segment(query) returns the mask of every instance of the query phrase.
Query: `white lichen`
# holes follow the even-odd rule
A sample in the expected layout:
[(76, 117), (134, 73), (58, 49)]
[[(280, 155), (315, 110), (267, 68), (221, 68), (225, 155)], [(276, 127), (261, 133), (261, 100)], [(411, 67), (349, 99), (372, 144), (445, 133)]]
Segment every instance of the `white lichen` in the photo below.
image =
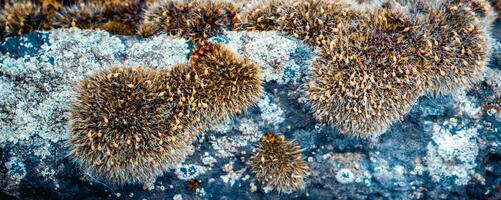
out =
[[(45, 159), (46, 157), (51, 156), (51, 151), (48, 149), (51, 147), (51, 143), (47, 141), (42, 141), (35, 141), (40, 144), (40, 146), (35, 147), (33, 150), (33, 154), (36, 156), (40, 157), (41, 160)], [(38, 145), (39, 145), (39, 144), (35, 144)]]
[(406, 180), (406, 175), (405, 177), (406, 170), (403, 166), (394, 164), (390, 161), (385, 158), (385, 156), (378, 151), (375, 152), (371, 152), (369, 160), (370, 159), (374, 166), (373, 167), (374, 172), (372, 174), (374, 178), (379, 180), (381, 182), (390, 182), (394, 184), (405, 184)]
[(427, 146), (427, 153), (424, 159), (428, 171), (434, 182), (439, 182), (445, 179), (452, 179), (455, 185), (466, 185), (471, 178), (472, 175), (477, 164), (475, 160), (478, 154), (479, 150), (477, 138), (478, 134), (476, 127), (471, 127), (455, 131), (446, 122), (443, 125), (431, 124), (432, 140)]
[[(238, 55), (248, 58), (260, 66), (261, 70), (261, 79), (266, 82), (271, 81), (276, 81), (281, 84), (287, 83), (292, 80), (294, 82), (301, 77), (300, 73), (305, 70), (302, 65), (296, 64), (294, 60), (290, 57), (299, 46), (299, 42), (280, 35), (276, 32), (272, 31), (256, 32), (232, 32), (225, 32), (229, 41), (226, 43), (227, 47)], [(285, 72), (290, 73), (294, 73), (292, 77), (291, 74), (286, 74)]]
[(476, 97), (471, 96), (467, 95), (465, 91), (459, 91), (455, 98), (456, 98), (459, 111), (465, 114), (465, 115), (474, 119), (479, 119), (483, 113), (482, 108), (476, 101), (477, 101)]
[(254, 120), (246, 119), (242, 119), (240, 122), (240, 127), (239, 125), (238, 129), (242, 134), (243, 135), (238, 137), (243, 137), (243, 139), (253, 143), (259, 141), (259, 140), (264, 133), (263, 132), (259, 130), (259, 126), (258, 125)]
[(0, 80), (0, 138), (0, 145), (7, 141), (15, 142), (28, 139), (36, 134), (46, 140), (56, 142), (68, 137), (68, 110), (73, 100), (75, 86), (85, 77), (114, 66), (134, 66), (138, 65), (152, 67), (169, 67), (181, 62), (186, 62), (189, 49), (184, 39), (171, 38), (165, 35), (160, 35), (149, 39), (139, 40), (125, 40), (117, 36), (113, 36), (106, 32), (85, 30), (73, 28), (71, 29), (57, 29), (47, 33), (47, 41), (40, 47), (40, 51), (34, 55), (17, 58), (9, 54), (0, 55), (0, 72), (4, 73)]
[(246, 170), (246, 168), (241, 169), (236, 171), (233, 170), (233, 166), (234, 162), (232, 161), (224, 165), (222, 171), (228, 173), (220, 177), (224, 183), (230, 184), (230, 186), (232, 186), (239, 180), (240, 180), (243, 174)]
[(186, 180), (190, 180), (195, 178), (200, 175), (205, 173), (207, 170), (207, 168), (203, 166), (192, 164), (189, 164), (185, 165), (181, 165), (177, 167), (176, 166), (175, 173), (179, 179)]
[(257, 104), (260, 109), (261, 113), (261, 117), (267, 124), (276, 126), (283, 122), (285, 120), (283, 116), (283, 111), (277, 104), (272, 101), (271, 95), (266, 92), (263, 92)]
[(173, 196), (173, 200), (183, 200), (183, 198), (181, 194), (177, 194)]
[(351, 170), (349, 169), (344, 168), (342, 169), (341, 169), (337, 172), (335, 177), (338, 182), (342, 184), (346, 184), (353, 183), (355, 180), (355, 176)]
[(230, 130), (237, 130), (241, 132), (241, 134), (235, 134), (225, 135), (219, 136), (219, 134), (210, 134), (208, 137), (213, 150), (214, 150), (219, 158), (234, 157), (234, 155), (238, 150), (238, 148), (245, 147), (258, 141), (264, 133), (259, 130), (258, 124), (253, 120), (246, 118), (239, 119), (239, 124), (233, 122), (228, 124), (224, 123), (220, 126), (215, 126), (220, 128), (213, 129), (221, 132), (221, 134), (225, 134)]
[(10, 157), (9, 161), (5, 163), (5, 166), (7, 170), (7, 177), (6, 181), (8, 182), (8, 187), (15, 187), (20, 184), (21, 180), (26, 176), (26, 170), (25, 166), (23, 162), (20, 158), (16, 157)]
[(150, 38), (147, 38), (138, 42), (133, 43), (130, 48), (126, 49), (125, 55), (127, 55), (124, 65), (129, 66), (143, 66), (163, 68), (167, 67), (171, 67), (179, 63), (186, 63), (188, 58), (187, 54), (189, 53), (188, 43), (185, 39), (169, 37), (165, 35), (158, 35)]
[(217, 159), (212, 156), (211, 156), (209, 152), (205, 152), (201, 159), (203, 164), (207, 166), (212, 167), (217, 163)]

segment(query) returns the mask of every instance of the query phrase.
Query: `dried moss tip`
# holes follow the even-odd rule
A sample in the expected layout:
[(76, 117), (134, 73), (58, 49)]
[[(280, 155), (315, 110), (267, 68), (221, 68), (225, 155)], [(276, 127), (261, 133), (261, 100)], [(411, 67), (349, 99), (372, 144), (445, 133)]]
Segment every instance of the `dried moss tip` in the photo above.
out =
[[(188, 127), (180, 127), (179, 110), (171, 110), (165, 106), (168, 102), (161, 94), (167, 89), (157, 84), (159, 77), (155, 70), (147, 68), (123, 68), (119, 67), (106, 71), (102, 71), (82, 81), (77, 91), (76, 99), (70, 111), (71, 135), (69, 141), (70, 156), (80, 165), (84, 172), (89, 174), (120, 185), (130, 183), (144, 183), (153, 181), (168, 168), (184, 160), (193, 130)], [(176, 129), (172, 129), (172, 125), (176, 125)]]
[(381, 134), (393, 123), (401, 119), (411, 106), (423, 92), (423, 81), (420, 75), (420, 67), (426, 63), (419, 59), (420, 55), (419, 49), (415, 48), (419, 43), (419, 36), (414, 33), (416, 27), (413, 21), (408, 19), (404, 14), (397, 10), (385, 9), (381, 8), (376, 10), (361, 14), (348, 22), (340, 23), (337, 30), (329, 41), (321, 46), (320, 55), (313, 60), (311, 79), (306, 85), (308, 97), (315, 117), (320, 121), (335, 125), (342, 133), (354, 136), (367, 137)]
[(0, 38), (21, 35), (27, 33), (33, 32), (41, 28), (48, 29), (50, 26), (50, 19), (48, 14), (42, 11), (41, 7), (35, 4), (28, 1), (21, 1), (12, 4), (6, 3), (0, 13), (0, 25), (3, 30), (4, 31), (0, 31)]
[(246, 58), (239, 58), (227, 48), (221, 45), (203, 41), (193, 51), (190, 58), (190, 63), (194, 71), (201, 76), (204, 84), (205, 96), (203, 96), (205, 102), (209, 103), (210, 107), (207, 110), (208, 115), (219, 121), (234, 115), (242, 111), (258, 101), (260, 95), (262, 90), (262, 84), (260, 77), (259, 66), (252, 62)]
[(284, 192), (288, 193), (300, 189), (304, 188), (304, 180), (309, 174), (309, 169), (303, 159), (301, 152), (301, 148), (296, 144), (294, 142), (285, 140), (283, 135), (264, 134), (266, 135), (263, 135), (259, 146), (253, 154), (250, 160), (250, 165), (256, 174), (254, 177), (265, 185), (270, 186), (279, 192)]
[(187, 38), (188, 40), (198, 42), (219, 34), (228, 29), (231, 29), (238, 20), (238, 9), (230, 3), (210, 0), (180, 1), (170, 0), (163, 2), (156, 3), (148, 7), (143, 18), (143, 22), (139, 30), (139, 35), (148, 36), (154, 34), (157, 32), (165, 32), (171, 35)]

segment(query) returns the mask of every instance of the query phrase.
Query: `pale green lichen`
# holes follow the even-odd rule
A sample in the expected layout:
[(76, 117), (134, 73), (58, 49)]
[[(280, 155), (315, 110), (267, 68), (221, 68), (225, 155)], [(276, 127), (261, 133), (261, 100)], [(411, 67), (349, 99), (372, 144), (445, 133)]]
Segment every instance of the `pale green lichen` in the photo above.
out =
[(186, 39), (169, 37), (165, 35), (157, 35), (131, 44), (129, 48), (127, 48), (125, 53), (127, 56), (127, 66), (133, 66), (164, 67), (171, 67), (179, 63), (186, 63), (188, 58), (187, 54), (190, 53), (188, 44)]
[(459, 111), (464, 114), (468, 117), (475, 119), (479, 119), (483, 113), (482, 107), (479, 104), (474, 101), (478, 100), (474, 97), (466, 95), (466, 91), (460, 91), (456, 94), (457, 106)]
[(427, 151), (425, 159), (424, 159), (427, 166), (427, 169), (433, 181), (438, 182), (442, 181), (445, 179), (452, 179), (454, 184), (459, 185), (466, 185), (471, 178), (477, 165), (476, 160), (479, 150), (477, 138), (478, 136), (478, 132), (476, 127), (471, 127), (463, 129), (457, 131), (453, 129), (454, 125), (446, 122), (441, 125), (437, 124), (431, 124), (432, 140), (427, 146)]
[(266, 124), (277, 126), (285, 120), (283, 111), (277, 104), (272, 101), (272, 97), (269, 93), (265, 92), (264, 91), (257, 104), (257, 105), (260, 109), (261, 113), (261, 117), (264, 121)]
[[(0, 144), (10, 141), (15, 142), (28, 139), (36, 134), (46, 140), (54, 142), (67, 138), (68, 134), (67, 120), (69, 106), (73, 100), (74, 90), (75, 85), (85, 77), (99, 71), (115, 66), (131, 66), (140, 65), (152, 67), (170, 67), (180, 62), (186, 62), (189, 49), (184, 39), (177, 39), (162, 35), (147, 39), (136, 41), (125, 40), (121, 38), (102, 31), (91, 31), (72, 28), (73, 29), (57, 29), (47, 33), (47, 40), (40, 48), (39, 52), (30, 56), (17, 58), (9, 54), (0, 55), (0, 71), (4, 74), (0, 80), (0, 112)], [(25, 46), (30, 44), (25, 42)]]
[(7, 177), (4, 179), (0, 181), (4, 184), (5, 184), (5, 188), (1, 188), (7, 191), (16, 191), (20, 184), (22, 179), (26, 176), (27, 172), (25, 166), (22, 159), (15, 156), (12, 157), (10, 157), (9, 161), (5, 163), (5, 167), (7, 170), (7, 174), (6, 172)]
[(190, 180), (195, 178), (200, 175), (204, 174), (207, 170), (207, 168), (203, 166), (192, 164), (185, 164), (187, 165), (182, 165), (178, 166), (175, 170), (175, 172), (178, 178), (182, 180)]
[(286, 76), (285, 72), (294, 71), (301, 72), (300, 68), (305, 66), (296, 64), (290, 57), (299, 46), (298, 42), (280, 35), (273, 31), (267, 31), (265, 32), (225, 32), (228, 39), (227, 46), (239, 55), (250, 59), (261, 67), (261, 79), (266, 82), (271, 81), (276, 81), (282, 84), (287, 83), (293, 79), (302, 77), (299, 75), (293, 77)]
[(351, 170), (346, 168), (342, 168), (344, 169), (340, 169), (336, 174), (336, 176), (335, 176), (337, 181), (342, 184), (346, 184), (353, 183), (355, 180), (355, 176)]

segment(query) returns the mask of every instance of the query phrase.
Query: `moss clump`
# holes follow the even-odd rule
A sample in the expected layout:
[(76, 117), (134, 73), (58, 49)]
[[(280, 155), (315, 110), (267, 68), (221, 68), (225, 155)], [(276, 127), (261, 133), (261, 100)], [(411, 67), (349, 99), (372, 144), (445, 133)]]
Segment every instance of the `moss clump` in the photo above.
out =
[(189, 145), (197, 132), (213, 123), (230, 117), (256, 102), (261, 91), (261, 84), (258, 71), (259, 67), (245, 59), (237, 58), (222, 46), (204, 42), (194, 51), (189, 64), (177, 65), (170, 69), (130, 68), (116, 68), (98, 73), (82, 81), (77, 92), (76, 99), (71, 110), (71, 135), (69, 145), (72, 157), (87, 173), (121, 185), (129, 183), (149, 183), (171, 166), (184, 160)]
[(332, 38), (326, 45), (322, 45), (319, 56), (313, 60), (311, 78), (306, 88), (315, 118), (322, 122), (327, 122), (337, 126), (342, 133), (350, 135), (366, 137), (382, 133), (394, 122), (400, 120), (410, 107), (422, 93), (423, 89), (422, 85), (423, 81), (420, 75), (420, 67), (426, 63), (419, 59), (421, 52), (415, 47), (422, 42), (419, 36), (414, 33), (416, 26), (404, 13), (398, 10), (380, 8), (360, 15), (345, 23), (341, 23), (337, 32), (332, 34)]
[(490, 12), (479, 8), (475, 9), (470, 4), (466, 4), (461, 1), (450, 0), (437, 4), (429, 5), (423, 4), (424, 9), (420, 9), (420, 13), (424, 18), (417, 32), (428, 40), (423, 45), (418, 47), (424, 54), (424, 60), (427, 62), (426, 67), (421, 74), (425, 77), (427, 91), (433, 94), (446, 94), (470, 87), (475, 83), (487, 62), (487, 59), (490, 53), (490, 46), (486, 32), (489, 28), (484, 13)]
[(260, 79), (259, 66), (253, 63), (248, 58), (237, 58), (230, 50), (223, 46), (207, 42), (201, 42), (199, 46), (193, 51), (190, 59), (190, 63), (192, 67), (192, 71), (199, 73), (203, 81), (203, 85), (205, 93), (201, 98), (209, 104), (209, 106), (206, 112), (210, 117), (219, 121), (240, 112), (254, 103), (258, 101), (260, 95), (262, 90), (262, 84)]
[(148, 36), (160, 32), (165, 32), (169, 34), (186, 38), (192, 41), (198, 42), (221, 33), (224, 30), (231, 29), (238, 20), (238, 9), (230, 3), (208, 0), (184, 1), (169, 1), (156, 3), (146, 9), (142, 24), (139, 30), (139, 34), (143, 36)]
[(442, 94), (466, 87), (475, 81), (483, 67), (489, 51), (485, 31), (489, 28), (493, 15), (490, 6), (483, 0), (449, 0), (433, 2), (419, 1), (405, 1), (381, 3), (373, 8), (360, 9), (352, 6), (358, 4), (347, 2), (333, 2), (317, 0), (305, 1), (274, 1), (263, 4), (245, 13), (240, 27), (246, 30), (276, 30), (302, 40), (311, 47), (320, 49), (312, 65), (311, 81), (307, 85), (307, 92), (316, 118), (321, 121), (330, 123), (338, 127), (345, 134), (360, 136), (370, 136), (382, 133), (394, 122), (400, 120), (410, 107), (425, 91)]
[(301, 152), (301, 148), (296, 144), (290, 141), (285, 140), (283, 135), (278, 136), (270, 134), (265, 134), (261, 139), (260, 145), (253, 154), (250, 161), (250, 165), (256, 174), (255, 177), (264, 184), (272, 187), (278, 191), (288, 193), (299, 189), (304, 188), (304, 180), (309, 174), (309, 169), (303, 159)]
[(155, 84), (160, 78), (154, 69), (146, 68), (119, 68), (100, 72), (84, 80), (80, 83), (75, 102), (72, 107), (70, 116), (71, 128), (71, 134), (69, 142), (70, 154), (73, 158), (83, 169), (87, 173), (121, 185), (129, 183), (145, 183), (153, 181), (168, 168), (184, 160), (194, 129), (189, 126), (180, 127), (178, 114), (177, 110), (170, 110), (166, 107), (167, 101), (162, 95), (166, 88)]

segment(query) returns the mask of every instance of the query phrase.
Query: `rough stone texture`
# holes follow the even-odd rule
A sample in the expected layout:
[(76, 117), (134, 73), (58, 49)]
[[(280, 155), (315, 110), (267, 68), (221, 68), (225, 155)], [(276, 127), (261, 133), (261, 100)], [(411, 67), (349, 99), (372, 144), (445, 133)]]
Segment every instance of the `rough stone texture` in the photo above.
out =
[[(95, 71), (118, 65), (139, 65), (157, 67), (169, 67), (179, 62), (186, 62), (191, 48), (184, 40), (162, 36), (146, 39), (113, 36), (103, 32), (63, 29), (50, 32), (36, 33), (9, 39), (0, 45), (0, 142), (1, 146), (0, 187), (3, 191), (0, 198), (47, 199), (105, 199), (109, 198), (138, 199), (282, 199), (290, 198), (334, 199), (501, 199), (501, 43), (497, 42), (493, 57), (480, 83), (470, 90), (451, 96), (423, 96), (401, 122), (394, 125), (381, 137), (368, 139), (351, 138), (340, 134), (335, 128), (315, 122), (309, 110), (302, 87), (313, 52), (300, 42), (269, 32), (262, 33), (230, 32), (211, 40), (225, 44), (241, 56), (247, 56), (261, 65), (265, 82), (263, 95), (258, 103), (245, 112), (200, 134), (193, 144), (192, 155), (181, 165), (161, 177), (147, 190), (138, 185), (131, 185), (119, 188), (107, 183), (98, 182), (84, 173), (66, 157), (65, 139), (68, 133), (67, 123), (67, 108), (72, 99), (74, 83)], [(289, 194), (279, 194), (255, 181), (247, 162), (261, 135), (266, 132), (281, 133), (300, 144), (312, 173), (306, 181), (306, 189)], [(501, 27), (498, 21), (494, 33), (500, 33)], [(501, 34), (493, 34), (497, 41), (501, 41)]]

